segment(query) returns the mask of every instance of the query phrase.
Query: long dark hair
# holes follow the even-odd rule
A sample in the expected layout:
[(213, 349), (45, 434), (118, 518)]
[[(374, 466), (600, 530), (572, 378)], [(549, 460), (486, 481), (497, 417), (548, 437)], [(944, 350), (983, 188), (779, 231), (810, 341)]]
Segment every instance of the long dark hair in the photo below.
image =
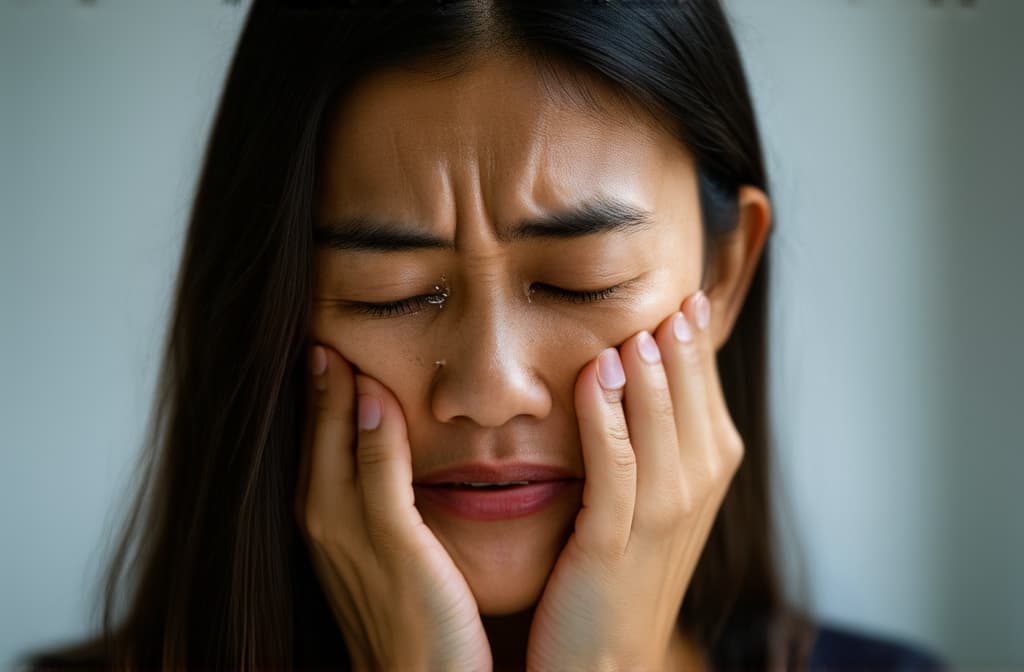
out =
[[(741, 184), (769, 191), (756, 121), (738, 50), (719, 0), (677, 0), (673, 2), (596, 2), (475, 0), (415, 2), (254, 0), (235, 52), (206, 151), (191, 213), (154, 407), (133, 501), (104, 583), (102, 632), (94, 641), (61, 651), (38, 653), (28, 661), (36, 668), (78, 664), (222, 668), (348, 666), (345, 644), (318, 584), (292, 512), (307, 385), (306, 357), (312, 290), (312, 217), (322, 133), (336, 103), (358, 80), (384, 66), (460, 67), (481, 50), (504, 49), (600, 79), (668, 124), (696, 159), (705, 232), (705, 260), (737, 223), (736, 198)], [(784, 603), (773, 542), (769, 415), (766, 394), (766, 350), (769, 259), (766, 247), (730, 337), (717, 354), (728, 409), (745, 443), (745, 456), (727, 494), (681, 607), (679, 623), (718, 667), (801, 666), (792, 647), (807, 621)]]

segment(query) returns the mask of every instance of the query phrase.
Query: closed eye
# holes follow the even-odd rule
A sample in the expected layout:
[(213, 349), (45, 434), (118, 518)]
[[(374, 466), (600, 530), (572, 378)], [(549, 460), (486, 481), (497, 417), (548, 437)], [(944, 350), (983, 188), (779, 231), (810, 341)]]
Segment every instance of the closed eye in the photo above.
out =
[(542, 287), (543, 291), (560, 299), (568, 301), (572, 303), (588, 303), (603, 300), (608, 298), (625, 283), (603, 289), (579, 291), (562, 289), (554, 286), (542, 284), (531, 286), (530, 291), (531, 296), (536, 291), (535, 287)]
[[(436, 305), (443, 305), (444, 296), (436, 292), (407, 298), (392, 302), (377, 303), (363, 302), (346, 302), (350, 310), (358, 314), (376, 318), (395, 317), (414, 314), (426, 307)], [(541, 283), (536, 283), (530, 287), (530, 295), (541, 292), (560, 300), (576, 304), (592, 303), (607, 299), (628, 283), (620, 283), (611, 287), (593, 290), (569, 290)]]

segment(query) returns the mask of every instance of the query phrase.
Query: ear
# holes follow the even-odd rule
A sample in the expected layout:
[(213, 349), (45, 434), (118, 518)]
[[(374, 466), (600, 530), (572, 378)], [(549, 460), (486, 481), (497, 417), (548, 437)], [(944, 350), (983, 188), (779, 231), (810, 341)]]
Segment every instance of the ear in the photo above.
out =
[(704, 289), (712, 305), (712, 339), (716, 352), (727, 341), (741, 309), (760, 258), (772, 224), (772, 213), (770, 201), (762, 189), (746, 185), (740, 187), (737, 198), (738, 222), (734, 231), (721, 240), (710, 261), (709, 279)]

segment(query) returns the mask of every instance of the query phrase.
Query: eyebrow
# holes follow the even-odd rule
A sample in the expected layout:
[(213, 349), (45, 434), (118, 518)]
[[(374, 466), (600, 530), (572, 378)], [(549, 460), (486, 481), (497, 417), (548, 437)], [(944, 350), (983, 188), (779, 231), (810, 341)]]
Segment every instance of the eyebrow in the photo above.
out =
[[(530, 239), (564, 239), (612, 233), (627, 233), (651, 228), (655, 221), (653, 212), (639, 206), (614, 198), (600, 197), (536, 218), (520, 221), (508, 230), (498, 230), (497, 235), (499, 242), (506, 243)], [(438, 237), (411, 223), (361, 215), (332, 220), (316, 225), (313, 230), (315, 247), (337, 250), (392, 252), (426, 249), (455, 250), (454, 241)]]

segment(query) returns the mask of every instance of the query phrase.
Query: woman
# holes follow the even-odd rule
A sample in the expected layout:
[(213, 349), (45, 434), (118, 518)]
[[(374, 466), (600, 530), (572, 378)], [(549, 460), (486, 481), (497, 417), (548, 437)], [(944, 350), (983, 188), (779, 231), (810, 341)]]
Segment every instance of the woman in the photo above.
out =
[(607, 669), (798, 668), (827, 660), (810, 622), (782, 601), (772, 537), (765, 357), (770, 200), (755, 120), (738, 53), (722, 10), (715, 0), (668, 3), (327, 3), (254, 1), (231, 66), (192, 212), (142, 484), (108, 577), (103, 636), (79, 649), (35, 657), (35, 666), (352, 667), (360, 669)]

